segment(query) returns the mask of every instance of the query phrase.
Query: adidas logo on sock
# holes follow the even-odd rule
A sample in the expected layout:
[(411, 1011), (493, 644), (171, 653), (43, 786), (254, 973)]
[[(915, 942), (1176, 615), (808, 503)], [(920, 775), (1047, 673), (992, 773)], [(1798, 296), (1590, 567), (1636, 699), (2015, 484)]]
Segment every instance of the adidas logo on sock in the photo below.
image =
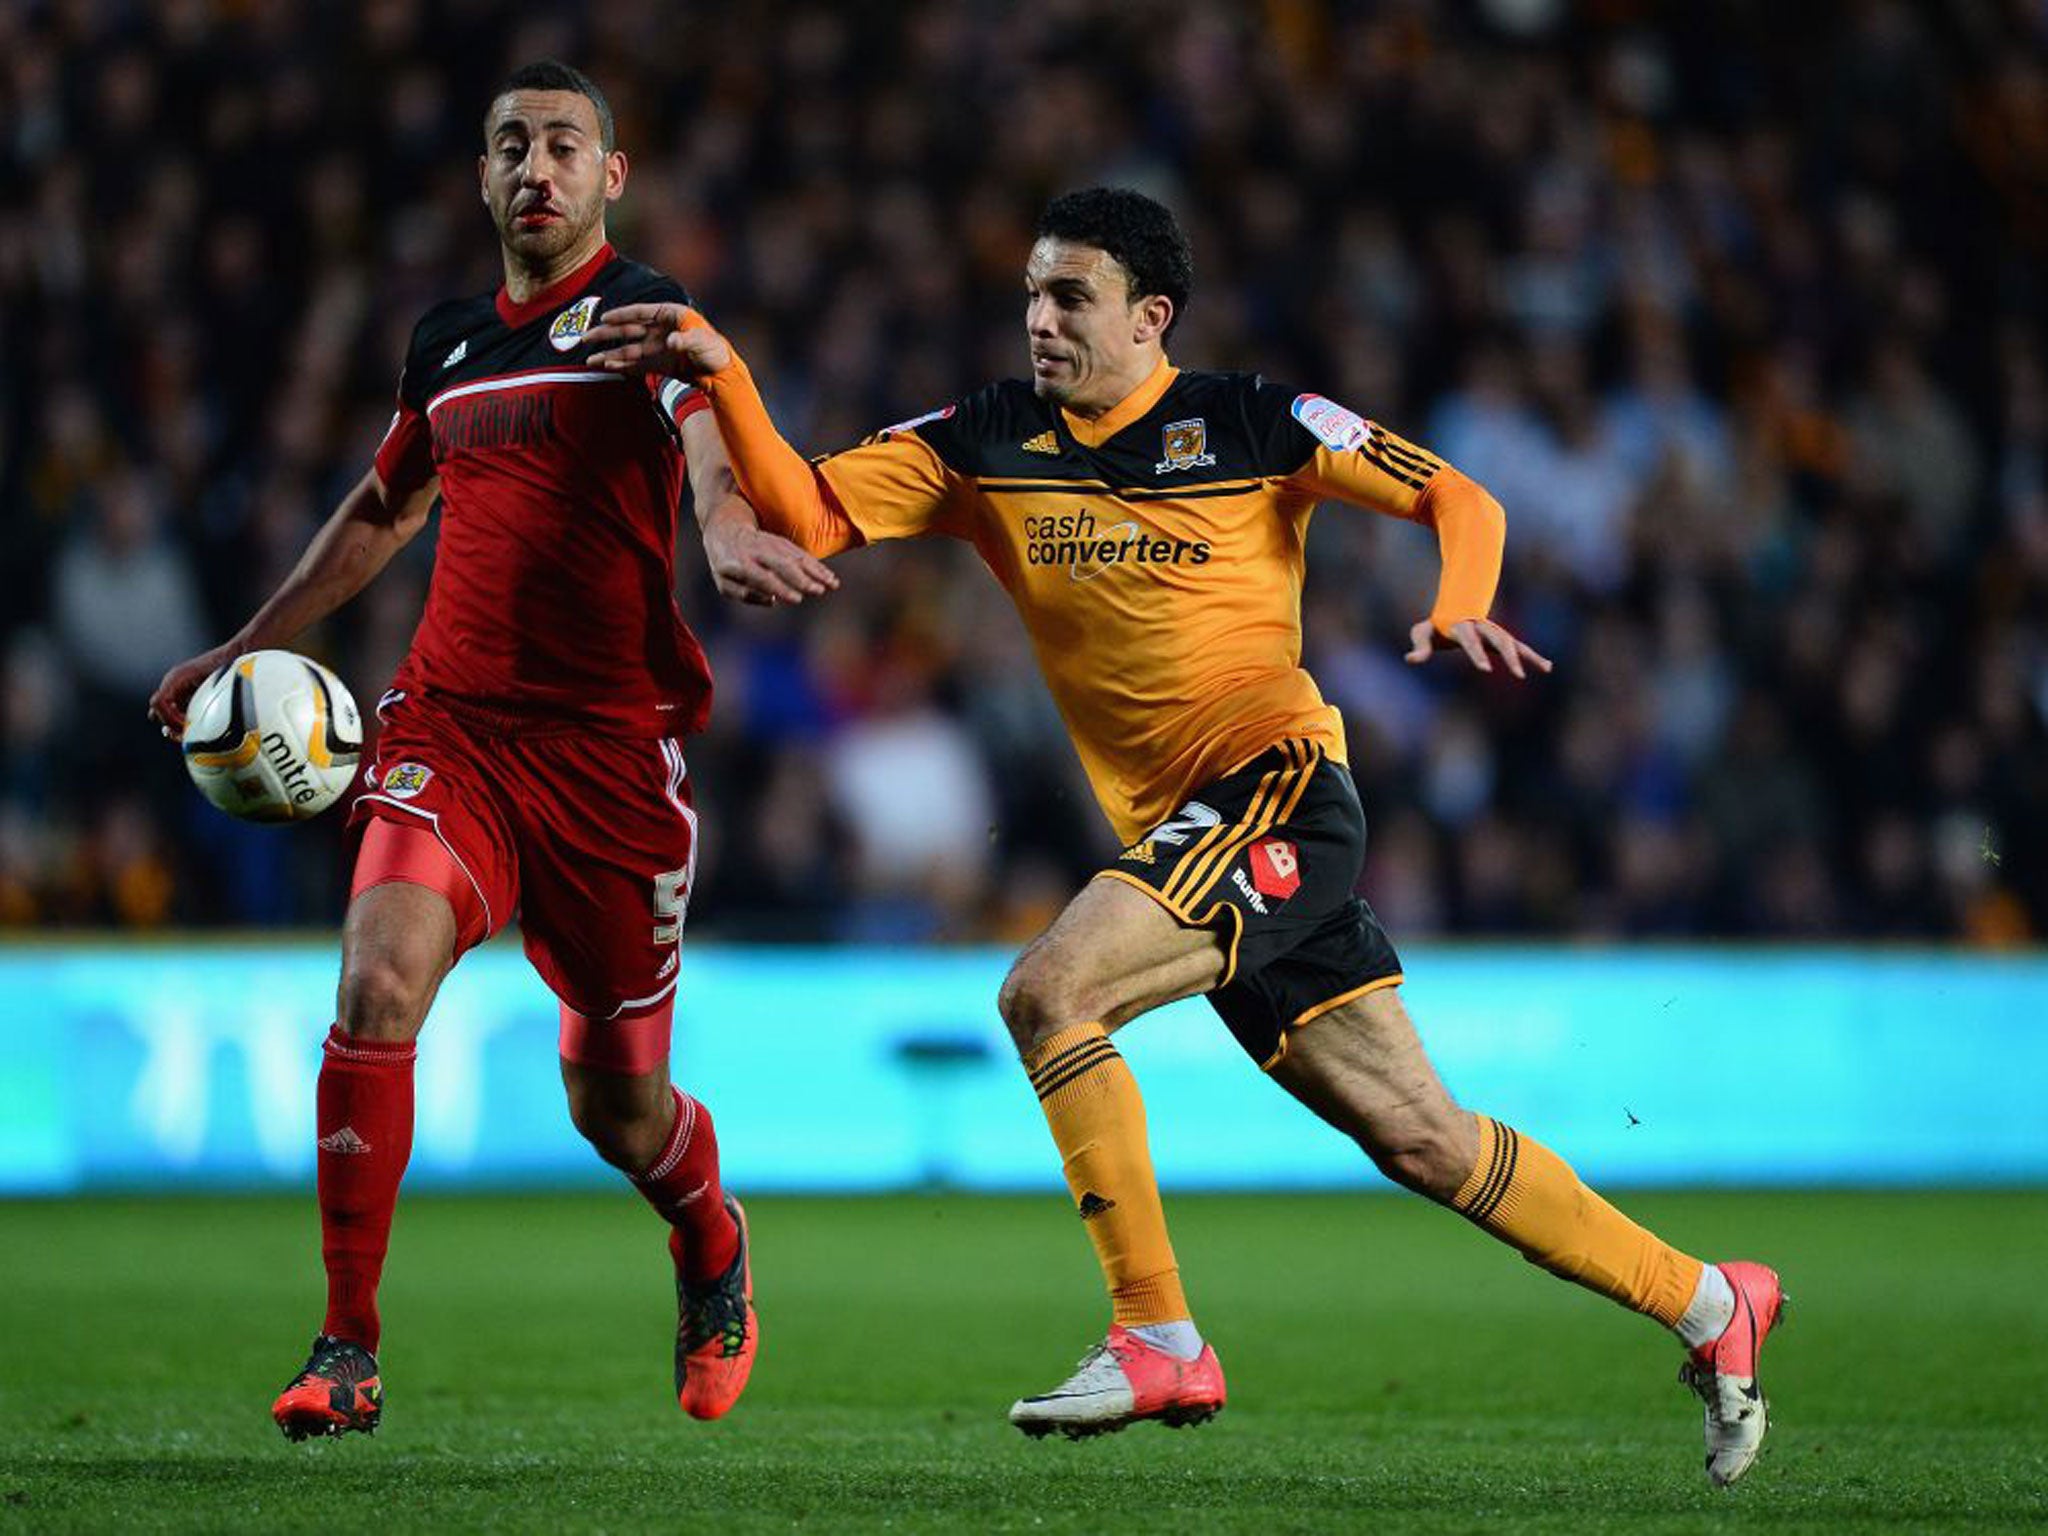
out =
[(1054, 433), (1049, 430), (1027, 440), (1020, 445), (1023, 452), (1051, 455), (1058, 455), (1060, 451), (1058, 443)]
[(330, 1135), (319, 1138), (316, 1144), (320, 1150), (338, 1154), (353, 1155), (368, 1154), (373, 1148), (365, 1141), (350, 1126), (345, 1126)]
[(1078, 1203), (1078, 1214), (1085, 1222), (1114, 1208), (1116, 1203), (1099, 1195), (1091, 1190), (1085, 1193)]

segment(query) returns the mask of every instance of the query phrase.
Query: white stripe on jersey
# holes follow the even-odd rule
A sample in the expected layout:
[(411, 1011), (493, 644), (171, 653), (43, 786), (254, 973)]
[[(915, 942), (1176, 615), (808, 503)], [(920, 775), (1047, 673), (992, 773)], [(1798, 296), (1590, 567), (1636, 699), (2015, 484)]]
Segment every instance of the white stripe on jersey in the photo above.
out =
[(631, 379), (625, 376), (589, 371), (538, 371), (508, 375), (455, 387), (434, 396), (425, 409), (429, 417), (441, 404), (470, 395), (551, 383), (573, 384), (631, 383)]

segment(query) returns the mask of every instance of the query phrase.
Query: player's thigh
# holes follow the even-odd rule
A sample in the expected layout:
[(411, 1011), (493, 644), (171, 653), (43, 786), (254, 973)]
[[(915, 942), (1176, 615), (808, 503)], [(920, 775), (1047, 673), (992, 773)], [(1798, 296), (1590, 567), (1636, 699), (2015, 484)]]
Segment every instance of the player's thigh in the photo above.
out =
[(340, 1024), (348, 1034), (379, 1040), (409, 1040), (419, 1032), (438, 989), (459, 955), (457, 914), (445, 895), (427, 885), (393, 879), (362, 890), (350, 902), (343, 928), (342, 971), (337, 1003)]
[(1274, 1081), (1333, 1126), (1360, 1143), (1382, 1166), (1406, 1183), (1435, 1190), (1447, 1182), (1453, 1190), (1477, 1157), (1477, 1130), (1471, 1116), (1459, 1106), (1442, 1083), (1395, 986), (1382, 987), (1355, 997), (1290, 1033), (1286, 1052), (1270, 1069)]
[(1170, 817), (1122, 852), (1019, 958), (1003, 988), (1001, 1013), (1021, 1050), (1072, 1024), (1098, 1021), (1111, 1029), (1159, 1005), (1224, 986), (1244, 964), (1255, 967), (1295, 946), (1331, 904), (1345, 899), (1355, 878), (1364, 826), (1348, 779), (1312, 741), (1286, 739), (1226, 776), (1204, 785)]
[(378, 1038), (407, 1038), (418, 1031), (440, 983), (461, 953), (489, 936), (518, 903), (517, 866), (494, 778), (494, 752), (458, 722), (425, 704), (407, 699), (380, 716), (386, 724), (350, 820), (363, 828), (345, 926), (341, 1010), (344, 1029)]
[(1098, 1022), (1111, 1030), (1156, 1006), (1210, 990), (1223, 976), (1228, 956), (1224, 937), (1213, 929), (1188, 926), (1147, 893), (1117, 879), (1097, 877), (1074, 898), (1049, 927), (1020, 954), (1006, 977), (999, 1000), (1000, 1011), (1021, 1049), (1076, 1023)]
[(417, 885), (442, 895), (454, 913), (457, 955), (488, 938), (509, 919), (519, 902), (518, 859), (506, 815), (497, 744), (429, 703), (403, 698), (379, 709), (384, 728), (349, 821), (363, 830), (352, 880), (352, 901), (385, 883)]
[(697, 819), (679, 747), (673, 741), (570, 737), (530, 744), (508, 755), (521, 792), (515, 812), (522, 894), (520, 925), (527, 955), (569, 1014), (579, 1016), (591, 1049), (601, 1059), (605, 1029), (647, 1015), (674, 992), (696, 856)]

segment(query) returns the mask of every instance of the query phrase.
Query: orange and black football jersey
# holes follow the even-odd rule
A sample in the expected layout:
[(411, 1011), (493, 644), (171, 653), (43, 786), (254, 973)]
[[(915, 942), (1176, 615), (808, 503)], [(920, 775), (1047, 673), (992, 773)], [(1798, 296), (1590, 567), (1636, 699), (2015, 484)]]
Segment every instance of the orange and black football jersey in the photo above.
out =
[(939, 532), (971, 542), (1016, 603), (1099, 800), (1121, 837), (1132, 841), (1175, 811), (1191, 792), (1286, 738), (1306, 739), (1344, 760), (1342, 722), (1300, 663), (1304, 538), (1315, 505), (1334, 498), (1408, 518), (1436, 477), (1460, 478), (1434, 458), (1319, 395), (1296, 393), (1245, 373), (1183, 372), (1165, 364), (1115, 409), (1092, 423), (1068, 414), (1019, 381), (1000, 383), (816, 464), (851, 525), (870, 542)]

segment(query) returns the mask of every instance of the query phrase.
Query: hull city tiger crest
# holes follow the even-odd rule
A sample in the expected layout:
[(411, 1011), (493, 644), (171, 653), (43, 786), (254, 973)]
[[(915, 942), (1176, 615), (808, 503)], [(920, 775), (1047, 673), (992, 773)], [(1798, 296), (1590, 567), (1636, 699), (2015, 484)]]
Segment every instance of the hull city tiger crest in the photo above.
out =
[(549, 342), (557, 351), (568, 352), (575, 348), (595, 322), (600, 300), (600, 296), (592, 295), (581, 300), (558, 315), (550, 326)]
[(1212, 467), (1216, 464), (1216, 456), (1206, 450), (1206, 422), (1204, 418), (1194, 418), (1167, 424), (1162, 433), (1162, 460), (1155, 465), (1155, 475), (1199, 468)]

